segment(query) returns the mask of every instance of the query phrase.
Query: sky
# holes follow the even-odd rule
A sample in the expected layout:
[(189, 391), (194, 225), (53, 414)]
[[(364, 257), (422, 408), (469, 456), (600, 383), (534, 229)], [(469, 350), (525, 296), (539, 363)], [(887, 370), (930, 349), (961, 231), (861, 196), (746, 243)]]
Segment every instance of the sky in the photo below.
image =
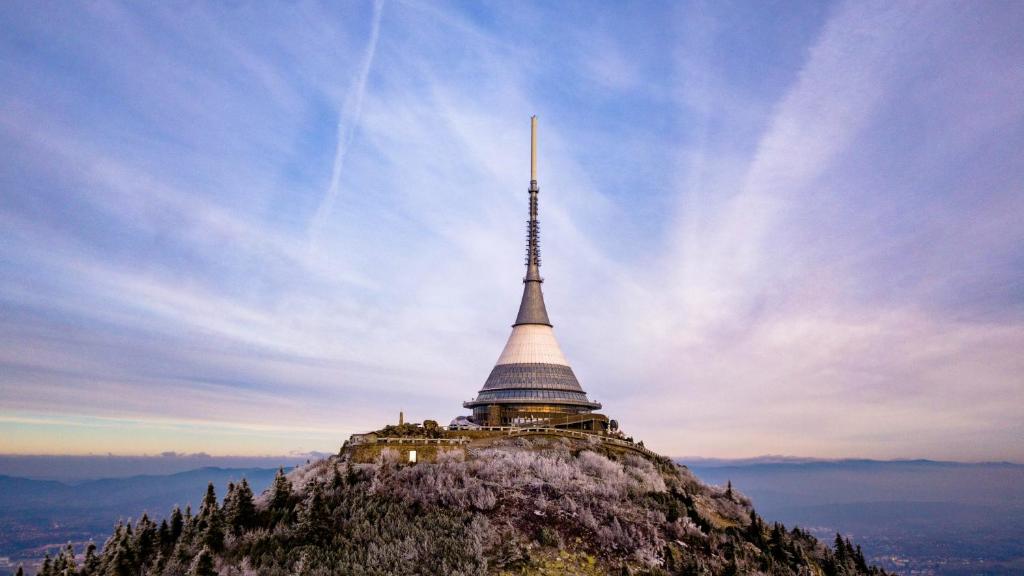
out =
[(539, 175), (545, 296), (557, 337), (584, 388), (625, 431), (665, 455), (734, 458), (761, 455), (1024, 461), (1024, 17), (1024, 2), (430, 2), (304, 3), (11, 2), (0, 6), (0, 361), (0, 454), (157, 454), (169, 451), (248, 456), (335, 451), (348, 436), (398, 419), (450, 421), (480, 389), (507, 338), (522, 288), (531, 114), (539, 117)]

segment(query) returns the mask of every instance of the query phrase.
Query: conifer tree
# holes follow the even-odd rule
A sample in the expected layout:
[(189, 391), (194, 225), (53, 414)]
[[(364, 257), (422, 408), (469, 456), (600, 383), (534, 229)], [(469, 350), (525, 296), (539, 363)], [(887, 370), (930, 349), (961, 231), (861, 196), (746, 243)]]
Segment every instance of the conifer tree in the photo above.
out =
[(253, 492), (247, 480), (244, 477), (236, 488), (235, 495), (234, 516), (231, 520), (231, 524), (232, 528), (239, 532), (254, 525), (256, 517), (256, 510)]
[(114, 536), (108, 541), (104, 548), (102, 575), (107, 576), (134, 576), (138, 572), (136, 568), (137, 560), (132, 544), (132, 532), (130, 524), (120, 524)]
[(45, 556), (45, 558), (40, 570), (37, 576), (53, 576), (53, 562), (48, 552)]
[(224, 538), (224, 524), (221, 512), (219, 508), (213, 483), (209, 483), (197, 520), (197, 530), (201, 537), (204, 545), (212, 551), (219, 551), (223, 548)]
[(237, 514), (236, 510), (237, 504), (237, 488), (234, 482), (229, 482), (226, 495), (225, 495), (221, 509), (221, 515), (224, 521), (225, 529), (228, 532), (234, 532), (232, 521)]
[(300, 536), (309, 542), (323, 542), (330, 536), (330, 520), (328, 512), (323, 496), (321, 485), (317, 482), (312, 488), (310, 494), (302, 504), (298, 527)]
[(356, 472), (350, 461), (346, 460), (345, 465), (345, 477), (346, 483), (350, 486), (355, 485), (358, 481), (358, 476)]
[(860, 545), (857, 545), (855, 550), (853, 553), (855, 564), (858, 570), (862, 572), (868, 572), (869, 570)]
[(180, 507), (175, 506), (171, 515), (170, 531), (171, 541), (173, 542), (177, 542), (181, 535), (184, 527), (184, 520)]
[(77, 572), (77, 563), (76, 563), (74, 550), (72, 544), (69, 542), (59, 556), (60, 567), (54, 571), (60, 576), (76, 576)]
[(272, 527), (282, 521), (286, 521), (290, 518), (292, 511), (292, 487), (291, 483), (284, 474), (283, 468), (279, 468), (271, 489), (271, 495), (270, 504), (268, 508), (269, 523)]
[(279, 468), (274, 480), (272, 488), (272, 495), (270, 505), (272, 509), (283, 510), (289, 508), (292, 495), (292, 485), (283, 472), (283, 468)]
[(19, 564), (17, 571), (15, 576), (25, 576), (23, 566)]
[(173, 543), (173, 539), (171, 533), (171, 529), (166, 518), (162, 520), (157, 533), (157, 539), (160, 551), (164, 553), (170, 548)]
[(841, 535), (837, 532), (834, 543), (836, 557), (837, 573), (845, 574), (849, 560), (849, 556), (846, 543), (843, 539)]
[(188, 572), (188, 576), (219, 576), (214, 567), (213, 557), (209, 548), (204, 547), (196, 557), (191, 566)]
[(81, 576), (100, 576), (100, 558), (97, 554), (97, 548), (95, 543), (90, 542), (87, 547), (86, 550), (81, 571)]
[(144, 513), (136, 526), (134, 546), (140, 561), (144, 565), (150, 564), (155, 557), (158, 546), (157, 528), (154, 522)]

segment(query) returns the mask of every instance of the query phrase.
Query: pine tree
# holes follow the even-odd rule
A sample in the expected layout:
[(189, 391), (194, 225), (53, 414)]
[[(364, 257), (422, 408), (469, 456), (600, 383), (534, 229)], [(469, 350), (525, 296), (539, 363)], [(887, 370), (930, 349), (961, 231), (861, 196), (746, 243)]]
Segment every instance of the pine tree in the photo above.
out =
[(149, 565), (155, 557), (158, 550), (158, 537), (156, 524), (144, 513), (142, 517), (136, 525), (136, 532), (134, 542), (134, 547), (137, 552), (139, 561), (144, 565)]
[(81, 572), (81, 576), (99, 576), (101, 562), (100, 558), (97, 554), (97, 548), (95, 544), (90, 542), (86, 549), (85, 556)]
[(15, 576), (25, 576), (23, 566), (19, 564), (17, 571)]
[(283, 468), (279, 468), (274, 480), (272, 487), (272, 495), (270, 505), (271, 508), (279, 510), (289, 509), (292, 496), (292, 485), (283, 472)]
[(214, 567), (213, 557), (209, 548), (204, 547), (196, 557), (188, 572), (188, 576), (219, 576)]
[(235, 533), (233, 521), (237, 514), (237, 486), (232, 482), (228, 482), (227, 492), (224, 498), (221, 510), (225, 525), (226, 531)]
[(53, 562), (49, 554), (46, 554), (44, 561), (40, 570), (36, 576), (53, 576)]
[(243, 478), (237, 488), (235, 495), (235, 516), (232, 523), (232, 527), (236, 528), (240, 531), (251, 527), (255, 524), (256, 516), (256, 510), (253, 492), (247, 480)]
[(159, 546), (161, 552), (166, 553), (170, 548), (173, 543), (173, 539), (171, 533), (171, 529), (166, 518), (162, 520), (157, 533), (157, 538)]
[(857, 568), (860, 572), (867, 573), (869, 572), (869, 570), (860, 545), (857, 545), (855, 550), (853, 554), (855, 564)]
[(849, 551), (847, 546), (847, 542), (843, 539), (841, 535), (837, 533), (835, 539), (834, 543), (836, 554), (836, 568), (838, 574), (844, 574), (848, 573), (850, 557)]
[(181, 535), (184, 527), (184, 519), (181, 510), (176, 505), (172, 512), (170, 528), (170, 534), (172, 542), (177, 542)]
[(211, 481), (208, 485), (207, 490), (201, 505), (200, 512), (200, 516), (219, 510), (218, 503), (215, 491), (215, 487)]
[(732, 483), (731, 485), (731, 480), (727, 480), (727, 488), (725, 494), (725, 495), (728, 499), (732, 500), (734, 495), (733, 492)]
[(60, 576), (76, 576), (77, 572), (77, 563), (76, 563), (74, 550), (72, 544), (68, 543), (65, 548), (58, 557), (60, 566), (54, 572)]
[(132, 544), (132, 534), (131, 525), (119, 524), (114, 535), (104, 547), (102, 567), (101, 573), (105, 576), (135, 576), (137, 572), (137, 561)]
[(326, 505), (324, 501), (321, 485), (318, 483), (313, 485), (309, 495), (303, 503), (300, 515), (298, 528), (300, 537), (310, 542), (322, 543), (329, 539), (331, 533), (330, 526), (330, 519)]
[(355, 469), (351, 464), (350, 461), (346, 460), (345, 465), (345, 480), (348, 485), (351, 486), (355, 485), (358, 481), (358, 476)]
[(219, 551), (223, 548), (224, 538), (224, 524), (221, 512), (219, 508), (213, 484), (209, 483), (197, 520), (197, 530), (201, 536), (204, 546), (214, 551)]
[(291, 516), (292, 510), (292, 487), (291, 483), (284, 474), (283, 469), (279, 468), (271, 489), (271, 496), (270, 505), (268, 508), (269, 520), (269, 524), (273, 526), (280, 522), (285, 521)]
[(51, 568), (51, 572), (56, 576), (61, 576), (64, 572), (65, 565), (66, 561), (65, 551), (62, 547), (53, 560)]

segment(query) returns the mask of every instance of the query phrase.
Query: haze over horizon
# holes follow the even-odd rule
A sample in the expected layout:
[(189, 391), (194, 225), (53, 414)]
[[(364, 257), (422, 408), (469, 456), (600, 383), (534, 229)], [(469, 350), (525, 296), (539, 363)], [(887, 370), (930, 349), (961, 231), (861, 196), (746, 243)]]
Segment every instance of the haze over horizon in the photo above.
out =
[(246, 456), (336, 450), (348, 435), (398, 420), (451, 419), (480, 388), (503, 345), (520, 299), (529, 161), (529, 116), (540, 116), (540, 212), (545, 297), (557, 337), (583, 386), (625, 430), (658, 452), (725, 459), (789, 453), (802, 457), (1024, 462), (1024, 62), (1024, 3), (832, 2), (777, 6), (649, 2), (642, 11), (626, 5), (516, 3), (479, 6), (399, 1), (292, 6), (12, 3), (0, 7), (0, 454), (202, 453)]

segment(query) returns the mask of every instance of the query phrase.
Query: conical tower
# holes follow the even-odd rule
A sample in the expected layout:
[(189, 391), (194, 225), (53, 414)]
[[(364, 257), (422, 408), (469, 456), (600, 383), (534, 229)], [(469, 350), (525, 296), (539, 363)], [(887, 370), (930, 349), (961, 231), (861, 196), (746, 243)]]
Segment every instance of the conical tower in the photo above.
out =
[(588, 399), (559, 346), (547, 313), (542, 290), (539, 242), (536, 116), (531, 118), (531, 179), (529, 189), (529, 217), (527, 231), (526, 273), (522, 298), (515, 324), (504, 348), (482, 389), (474, 400), (464, 403), (464, 407), (473, 409), (472, 421), (478, 425), (497, 426), (542, 424), (552, 426), (589, 429), (605, 429), (607, 420), (604, 416), (591, 413), (602, 406)]

